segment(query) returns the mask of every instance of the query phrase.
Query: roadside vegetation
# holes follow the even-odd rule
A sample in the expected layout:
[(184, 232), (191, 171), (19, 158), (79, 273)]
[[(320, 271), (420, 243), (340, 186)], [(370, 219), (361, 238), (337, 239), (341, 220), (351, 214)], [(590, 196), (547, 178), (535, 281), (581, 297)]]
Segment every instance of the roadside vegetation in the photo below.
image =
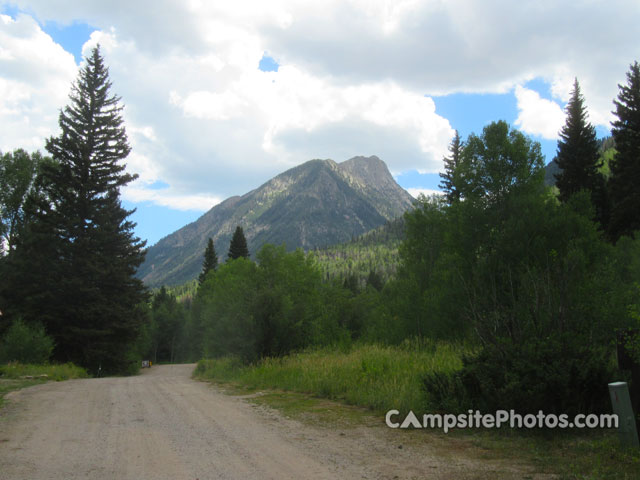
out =
[(434, 371), (448, 373), (459, 370), (462, 366), (462, 354), (469, 351), (468, 347), (442, 342), (429, 342), (423, 343), (407, 341), (397, 347), (372, 344), (355, 345), (351, 348), (341, 351), (329, 348), (315, 349), (282, 357), (266, 357), (252, 365), (244, 365), (239, 358), (228, 357), (212, 360), (200, 360), (194, 374), (196, 378), (239, 383), (251, 389), (278, 389), (306, 393), (369, 408), (379, 413), (395, 408), (406, 413), (410, 410), (425, 411), (429, 409), (423, 386), (423, 376)]
[[(244, 395), (253, 403), (277, 409), (287, 416), (316, 425), (342, 429), (358, 425), (382, 425), (385, 412), (392, 410), (436, 413), (438, 401), (430, 400), (422, 381), (425, 375), (461, 371), (463, 355), (473, 352), (468, 345), (453, 345), (447, 342), (421, 343), (413, 341), (398, 346), (356, 345), (349, 349), (322, 348), (293, 354), (278, 358), (265, 358), (252, 365), (245, 364), (236, 357), (200, 360), (194, 372), (194, 378), (220, 384), (228, 393)], [(640, 469), (640, 450), (620, 448), (617, 432), (610, 430), (531, 431), (503, 429), (497, 430), (478, 429), (452, 430), (445, 434), (439, 430), (398, 430), (398, 442), (429, 446), (449, 454), (452, 448), (468, 448), (469, 454), (487, 458), (498, 457), (531, 464), (539, 472), (559, 475), (561, 479), (636, 479)]]
[(5, 365), (0, 365), (0, 378), (5, 379), (34, 379), (38, 378), (56, 381), (62, 381), (71, 379), (86, 378), (89, 376), (86, 370), (71, 363), (54, 365), (45, 365), (23, 364), (17, 363), (9, 363)]
[(41, 364), (24, 364), (17, 362), (11, 362), (0, 366), (0, 409), (3, 405), (4, 401), (4, 396), (11, 391), (17, 390), (50, 381), (62, 381), (71, 379), (88, 378), (89, 376), (86, 370), (71, 363), (55, 365)]

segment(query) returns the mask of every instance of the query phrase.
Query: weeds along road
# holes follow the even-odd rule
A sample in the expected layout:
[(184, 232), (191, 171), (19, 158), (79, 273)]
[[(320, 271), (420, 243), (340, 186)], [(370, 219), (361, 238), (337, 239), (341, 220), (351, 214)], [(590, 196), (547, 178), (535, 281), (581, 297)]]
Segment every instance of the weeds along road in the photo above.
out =
[(424, 448), (399, 447), (390, 435), (399, 435), (380, 426), (356, 427), (344, 430), (304, 425), (263, 407), (257, 407), (240, 398), (225, 395), (210, 385), (190, 379), (194, 365), (156, 366), (136, 377), (75, 380), (57, 383), (53, 382), (11, 393), (8, 404), (0, 413), (0, 479), (173, 479), (356, 479), (455, 478), (521, 478), (526, 469), (483, 461), (460, 458), (460, 451), (444, 456)]

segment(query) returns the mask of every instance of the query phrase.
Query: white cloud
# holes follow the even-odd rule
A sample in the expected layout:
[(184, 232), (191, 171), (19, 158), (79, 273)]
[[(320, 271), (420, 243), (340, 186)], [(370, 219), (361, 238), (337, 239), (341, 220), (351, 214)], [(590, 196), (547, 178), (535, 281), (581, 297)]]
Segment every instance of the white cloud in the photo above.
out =
[(531, 135), (538, 135), (545, 139), (558, 139), (558, 134), (565, 122), (565, 113), (561, 107), (554, 101), (542, 98), (537, 92), (518, 85), (515, 90), (515, 95), (517, 100), (518, 114), (515, 124), (524, 132)]
[(44, 139), (54, 133), (57, 127), (58, 111), (66, 101), (71, 83), (76, 74), (76, 68), (72, 54), (65, 51), (40, 29), (39, 25), (29, 16), (21, 15), (14, 19), (5, 15), (0, 15), (0, 132), (0, 150), (5, 151), (20, 147), (29, 150), (44, 149)]
[(417, 199), (421, 195), (427, 196), (428, 197), (434, 195), (442, 195), (445, 193), (440, 190), (438, 190), (423, 188), (408, 188), (407, 191), (411, 196)]
[[(574, 2), (491, 0), (423, 0), (326, 0), (322, 2), (302, 2), (293, 0), (226, 2), (152, 0), (77, 1), (48, 0), (16, 0), (39, 21), (85, 22), (97, 28), (83, 51), (100, 41), (110, 69), (114, 91), (124, 99), (126, 123), (133, 149), (128, 166), (140, 173), (139, 190), (159, 179), (171, 185), (171, 194), (161, 201), (159, 192), (148, 194), (150, 201), (179, 203), (178, 198), (222, 198), (247, 191), (287, 167), (312, 158), (331, 158), (340, 161), (359, 154), (380, 156), (394, 173), (410, 170), (437, 172), (453, 131), (448, 122), (437, 114), (429, 95), (463, 92), (516, 92), (519, 108), (518, 126), (529, 133), (555, 139), (562, 108), (521, 86), (531, 78), (543, 78), (550, 83), (554, 100), (566, 102), (574, 77), (578, 77), (594, 124), (606, 125), (611, 118), (612, 102), (629, 64), (640, 57), (640, 45), (635, 37), (640, 14), (640, 4), (635, 0), (587, 0)], [(0, 22), (0, 148), (35, 147), (55, 131), (55, 122), (76, 73), (73, 57), (54, 43), (29, 16)], [(278, 72), (259, 72), (256, 67), (265, 51), (281, 65)]]
[(151, 202), (157, 205), (169, 207), (178, 210), (185, 210), (206, 211), (222, 201), (220, 198), (208, 195), (186, 195), (165, 190), (165, 189), (158, 190), (141, 187), (139, 183), (137, 186), (128, 186), (123, 189), (122, 196), (124, 199), (135, 203), (144, 202)]

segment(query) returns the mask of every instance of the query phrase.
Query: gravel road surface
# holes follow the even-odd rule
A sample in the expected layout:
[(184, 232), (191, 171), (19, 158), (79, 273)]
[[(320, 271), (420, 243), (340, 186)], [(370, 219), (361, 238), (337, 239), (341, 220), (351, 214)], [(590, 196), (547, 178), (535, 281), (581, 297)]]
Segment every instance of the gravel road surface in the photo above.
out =
[(476, 458), (467, 458), (461, 450), (443, 454), (441, 449), (429, 449), (427, 445), (402, 445), (402, 432), (392, 431), (382, 426), (364, 426), (342, 429), (308, 425), (289, 419), (270, 409), (253, 405), (241, 398), (227, 395), (210, 385), (190, 379), (194, 365), (155, 366), (136, 377), (77, 380), (56, 383), (52, 382), (10, 393), (7, 404), (0, 412), (0, 480), (79, 479), (199, 479), (396, 479), (455, 478), (539, 478), (525, 466), (517, 466)]

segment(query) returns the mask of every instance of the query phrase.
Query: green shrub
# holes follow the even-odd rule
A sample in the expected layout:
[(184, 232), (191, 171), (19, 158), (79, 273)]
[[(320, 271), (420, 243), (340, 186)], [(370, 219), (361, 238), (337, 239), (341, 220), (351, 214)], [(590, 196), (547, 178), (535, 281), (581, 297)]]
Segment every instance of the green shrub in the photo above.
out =
[(460, 413), (465, 411), (472, 407), (473, 402), (469, 399), (459, 371), (432, 371), (426, 373), (423, 378), (423, 385), (425, 389), (427, 397), (426, 403), (431, 411), (437, 411), (445, 413)]
[(48, 362), (54, 347), (54, 343), (52, 339), (46, 335), (44, 328), (40, 325), (27, 325), (18, 318), (7, 331), (0, 343), (0, 363), (12, 362), (12, 361), (24, 363), (40, 364)]
[(423, 378), (424, 386), (434, 407), (445, 410), (459, 412), (471, 408), (486, 412), (514, 409), (518, 413), (537, 413), (540, 409), (546, 413), (574, 415), (580, 413), (602, 413), (610, 410), (607, 384), (615, 379), (615, 369), (608, 346), (591, 346), (570, 335), (530, 339), (521, 345), (505, 340), (498, 344), (486, 347), (476, 355), (463, 357), (463, 369), (455, 373), (429, 374)]

